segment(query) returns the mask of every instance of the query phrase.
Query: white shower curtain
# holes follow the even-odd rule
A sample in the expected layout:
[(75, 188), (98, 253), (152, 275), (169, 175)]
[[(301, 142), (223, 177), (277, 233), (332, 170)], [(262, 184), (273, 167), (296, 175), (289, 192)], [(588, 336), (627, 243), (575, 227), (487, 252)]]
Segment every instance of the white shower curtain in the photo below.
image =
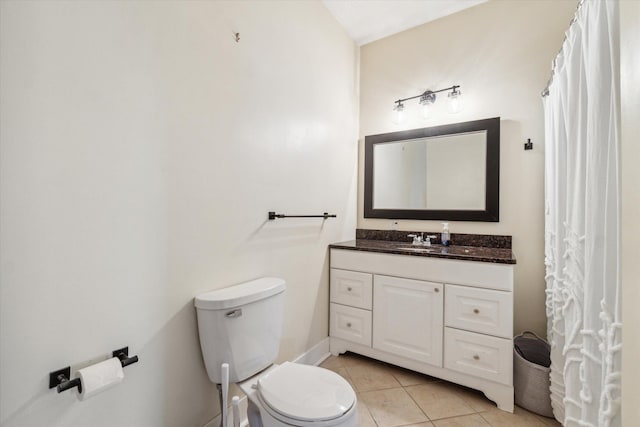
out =
[(548, 337), (551, 344), (551, 397), (555, 417), (567, 426), (620, 426), (621, 296), (619, 259), (620, 236), (619, 219), (619, 116), (618, 3), (613, 0), (585, 0), (578, 10), (554, 65), (553, 80), (544, 99), (545, 117), (545, 195), (546, 203), (545, 252), (547, 295)]

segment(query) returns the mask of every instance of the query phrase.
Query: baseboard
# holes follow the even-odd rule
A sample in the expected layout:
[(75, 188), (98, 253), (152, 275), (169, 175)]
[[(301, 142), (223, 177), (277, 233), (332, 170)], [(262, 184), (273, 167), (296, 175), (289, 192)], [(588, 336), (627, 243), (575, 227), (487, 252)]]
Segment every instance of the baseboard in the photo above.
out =
[(330, 356), (329, 345), (330, 339), (327, 337), (315, 345), (310, 349), (292, 361), (300, 364), (311, 365), (316, 366), (323, 362), (326, 358)]
[[(323, 362), (326, 358), (330, 356), (329, 347), (329, 339), (328, 337), (315, 345), (307, 351), (293, 360), (293, 362), (303, 364), (316, 366)], [(240, 427), (248, 427), (247, 410), (248, 405), (247, 396), (240, 397), (240, 412), (241, 418)], [(202, 427), (220, 427), (221, 421), (221, 414), (219, 414)], [(233, 423), (231, 406), (228, 406), (228, 412), (227, 427), (233, 427)]]

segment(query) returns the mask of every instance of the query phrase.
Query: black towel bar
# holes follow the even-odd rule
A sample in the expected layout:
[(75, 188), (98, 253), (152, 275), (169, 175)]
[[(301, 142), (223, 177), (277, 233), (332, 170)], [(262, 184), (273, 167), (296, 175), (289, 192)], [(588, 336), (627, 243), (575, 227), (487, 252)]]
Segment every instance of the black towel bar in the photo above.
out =
[(335, 218), (338, 216), (335, 214), (329, 214), (325, 212), (321, 215), (294, 215), (276, 214), (275, 212), (271, 211), (269, 212), (268, 213), (268, 219), (270, 220), (274, 220), (278, 218), (325, 218), (323, 219), (331, 218)]

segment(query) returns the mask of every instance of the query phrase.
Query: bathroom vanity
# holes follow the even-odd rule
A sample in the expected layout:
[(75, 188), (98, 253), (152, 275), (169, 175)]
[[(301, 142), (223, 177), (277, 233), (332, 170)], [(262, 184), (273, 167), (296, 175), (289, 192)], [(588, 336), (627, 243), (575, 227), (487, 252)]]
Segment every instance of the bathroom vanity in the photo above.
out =
[(330, 351), (335, 355), (349, 351), (479, 390), (505, 411), (513, 412), (513, 279), (514, 259), (508, 238), (509, 247), (459, 246), (413, 246), (409, 243), (390, 240), (375, 240), (363, 239), (330, 245)]

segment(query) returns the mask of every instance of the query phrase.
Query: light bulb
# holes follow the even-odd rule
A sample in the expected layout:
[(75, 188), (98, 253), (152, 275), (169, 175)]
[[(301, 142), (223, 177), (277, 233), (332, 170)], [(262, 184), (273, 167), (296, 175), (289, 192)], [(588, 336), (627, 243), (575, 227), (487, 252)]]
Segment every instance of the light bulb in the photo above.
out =
[(429, 119), (431, 114), (431, 105), (426, 103), (425, 103), (421, 105), (421, 110), (422, 118), (425, 119)]
[(394, 106), (393, 111), (393, 119), (392, 119), (395, 124), (401, 124), (404, 122), (405, 118), (404, 105), (398, 101), (397, 105)]
[(453, 90), (453, 91), (448, 94), (449, 106), (449, 112), (453, 114), (460, 112), (462, 109), (461, 95), (461, 91), (460, 90), (456, 90), (455, 86)]
[(436, 94), (431, 91), (426, 91), (421, 97), (419, 103), (421, 107), (421, 111), (423, 119), (427, 119), (430, 117), (431, 113), (432, 106), (436, 99)]

